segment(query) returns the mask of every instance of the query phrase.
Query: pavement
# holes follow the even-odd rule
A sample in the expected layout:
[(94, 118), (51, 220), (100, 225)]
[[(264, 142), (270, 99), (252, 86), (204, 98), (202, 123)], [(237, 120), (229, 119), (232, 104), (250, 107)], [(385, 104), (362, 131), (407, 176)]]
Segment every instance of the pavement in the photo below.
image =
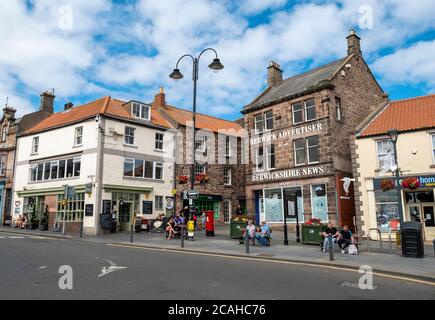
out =
[(134, 246), (146, 248), (162, 249), (187, 253), (198, 253), (239, 257), (262, 260), (295, 262), (337, 267), (357, 270), (362, 266), (369, 266), (377, 273), (393, 276), (405, 276), (413, 278), (435, 281), (435, 260), (433, 247), (428, 245), (425, 248), (425, 258), (421, 259), (402, 257), (396, 243), (392, 244), (392, 254), (389, 253), (389, 247), (387, 242), (372, 241), (369, 253), (367, 241), (363, 241), (359, 247), (360, 255), (351, 256), (335, 250), (334, 261), (329, 261), (329, 254), (320, 251), (319, 246), (309, 245), (303, 245), (296, 243), (294, 234), (289, 234), (290, 242), (288, 246), (283, 246), (283, 235), (279, 232), (272, 232), (272, 247), (249, 246), (249, 254), (246, 253), (246, 246), (239, 244), (238, 240), (230, 239), (228, 227), (217, 227), (214, 238), (206, 237), (203, 232), (195, 232), (195, 241), (185, 241), (182, 249), (180, 239), (166, 240), (163, 234), (155, 233), (134, 233), (133, 243), (130, 243), (130, 233), (122, 233), (94, 236), (86, 235), (82, 238), (50, 232), (45, 232), (37, 230), (20, 230), (7, 227), (0, 227), (0, 237), (4, 233), (24, 234), (47, 237), (68, 239), (76, 241), (123, 246)]
[[(371, 288), (359, 287), (363, 276), (356, 270), (254, 258), (261, 252), (257, 251), (248, 257), (211, 254), (167, 249), (150, 248), (125, 244), (110, 244), (99, 237), (99, 241), (73, 241), (60, 237), (33, 235), (27, 233), (17, 234), (2, 232), (0, 236), (0, 299), (11, 300), (36, 299), (95, 299), (110, 300), (114, 299), (133, 300), (176, 300), (174, 304), (184, 300), (184, 305), (207, 300), (279, 300), (286, 299), (299, 300), (335, 299), (342, 301), (361, 299), (398, 299), (435, 300), (435, 282), (396, 277), (391, 277), (374, 274)], [(168, 310), (158, 308), (152, 312), (167, 317)], [(205, 313), (214, 311), (210, 309), (202, 311)]]

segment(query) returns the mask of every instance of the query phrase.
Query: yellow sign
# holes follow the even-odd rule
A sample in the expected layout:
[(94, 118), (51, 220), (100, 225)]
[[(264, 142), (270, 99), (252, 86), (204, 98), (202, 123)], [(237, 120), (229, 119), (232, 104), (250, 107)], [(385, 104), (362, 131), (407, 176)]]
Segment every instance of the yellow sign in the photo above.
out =
[(188, 221), (187, 226), (188, 232), (194, 232), (194, 221)]
[(175, 195), (177, 194), (177, 190), (176, 189), (172, 189), (172, 195), (176, 196)]

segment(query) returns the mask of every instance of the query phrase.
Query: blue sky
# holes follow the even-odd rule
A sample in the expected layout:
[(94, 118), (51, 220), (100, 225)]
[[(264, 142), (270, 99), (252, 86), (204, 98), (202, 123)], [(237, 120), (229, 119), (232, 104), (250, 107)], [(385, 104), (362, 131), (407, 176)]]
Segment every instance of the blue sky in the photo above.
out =
[(346, 34), (353, 27), (361, 37), (364, 56), (384, 90), (394, 99), (406, 98), (435, 92), (435, 20), (428, 12), (435, 12), (435, 2), (431, 0), (345, 0), (329, 1), (243, 0), (239, 1), (219, 0), (124, 0), (61, 0), (0, 1), (0, 105), (9, 97), (9, 104), (17, 108), (20, 115), (34, 110), (39, 106), (39, 93), (54, 87), (56, 95), (56, 109), (60, 110), (65, 103), (71, 101), (76, 105), (107, 95), (120, 99), (150, 102), (161, 86), (165, 87), (168, 103), (179, 107), (191, 108), (192, 95), (191, 64), (187, 59), (180, 65), (185, 78), (174, 83), (168, 76), (179, 57), (185, 53), (197, 54), (204, 48), (211, 46), (217, 50), (225, 69), (216, 75), (206, 67), (214, 57), (209, 53), (202, 58), (198, 96), (198, 107), (200, 112), (229, 119), (241, 118), (240, 110), (266, 88), (267, 63), (272, 60), (279, 62), (286, 78), (346, 55)]

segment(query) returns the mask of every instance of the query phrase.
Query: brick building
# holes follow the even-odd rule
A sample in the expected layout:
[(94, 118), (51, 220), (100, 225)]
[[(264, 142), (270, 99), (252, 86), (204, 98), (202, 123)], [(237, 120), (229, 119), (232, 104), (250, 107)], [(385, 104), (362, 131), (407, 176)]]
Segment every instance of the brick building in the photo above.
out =
[[(238, 205), (242, 206), (242, 211), (246, 207), (245, 202), (244, 175), (245, 167), (242, 163), (241, 153), (243, 129), (240, 121), (236, 122), (221, 119), (197, 113), (196, 120), (196, 143), (195, 190), (199, 192), (199, 199), (195, 200), (194, 204), (200, 212), (204, 209), (214, 211), (216, 221), (222, 223), (229, 222), (232, 215)], [(151, 108), (158, 110), (177, 130), (177, 138), (175, 146), (176, 160), (174, 186), (176, 193), (176, 208), (181, 209), (189, 203), (183, 196), (183, 192), (190, 189), (191, 165), (193, 161), (192, 147), (193, 133), (192, 112), (167, 105), (164, 92), (162, 90), (155, 98)], [(199, 181), (201, 177), (205, 178), (204, 182)]]
[[(350, 146), (350, 135), (358, 124), (372, 112), (386, 97), (370, 70), (361, 53), (360, 39), (352, 29), (347, 38), (348, 51), (345, 57), (320, 67), (284, 80), (279, 65), (272, 61), (268, 68), (268, 86), (264, 92), (243, 109), (245, 128), (249, 130), (250, 142), (250, 160), (246, 170), (246, 195), (248, 212), (255, 212), (257, 220), (265, 220), (271, 223), (283, 223), (285, 215), (294, 216), (293, 208), (290, 204), (290, 195), (297, 195), (298, 210), (300, 222), (312, 218), (319, 218), (323, 221), (330, 221), (338, 225), (348, 224), (353, 226), (354, 208), (352, 173)], [(294, 224), (295, 218), (290, 218), (286, 221)]]
[(0, 121), (1, 134), (0, 137), (0, 223), (3, 224), (6, 218), (12, 216), (12, 195), (14, 176), (14, 167), (17, 141), (17, 137), (31, 127), (42, 121), (53, 113), (53, 105), (55, 97), (51, 92), (45, 92), (41, 94), (41, 103), (38, 111), (24, 115), (19, 118), (15, 117), (16, 111), (13, 107), (7, 106), (3, 109), (3, 114)]

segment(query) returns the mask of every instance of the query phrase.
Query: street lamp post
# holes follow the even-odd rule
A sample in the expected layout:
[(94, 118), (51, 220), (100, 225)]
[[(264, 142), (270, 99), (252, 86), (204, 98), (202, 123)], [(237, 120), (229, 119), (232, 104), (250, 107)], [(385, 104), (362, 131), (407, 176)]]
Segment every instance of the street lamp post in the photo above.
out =
[(398, 208), (400, 224), (401, 226), (403, 222), (403, 216), (402, 199), (401, 194), (400, 177), (400, 173), (398, 164), (397, 147), (397, 142), (399, 133), (397, 129), (391, 129), (387, 132), (391, 140), (393, 145), (395, 164), (396, 167), (395, 174), (396, 187), (398, 200)]
[[(215, 53), (215, 57), (211, 63), (209, 64), (209, 68), (216, 72), (223, 69), (224, 67), (221, 63), (216, 50), (211, 48), (207, 48), (202, 51), (196, 58), (190, 54), (185, 54), (178, 60), (175, 68), (169, 77), (174, 80), (180, 80), (185, 76), (180, 72), (179, 65), (180, 61), (187, 57), (191, 58), (193, 62), (193, 71), (192, 75), (193, 81), (193, 110), (192, 114), (193, 126), (193, 142), (192, 153), (193, 159), (191, 171), (191, 190), (194, 190), (195, 180), (195, 155), (196, 151), (195, 146), (195, 142), (196, 134), (195, 130), (196, 126), (196, 111), (197, 85), (199, 70), (199, 62), (201, 57), (204, 53), (208, 51), (212, 51)], [(192, 215), (193, 205), (190, 208), (190, 215)]]

